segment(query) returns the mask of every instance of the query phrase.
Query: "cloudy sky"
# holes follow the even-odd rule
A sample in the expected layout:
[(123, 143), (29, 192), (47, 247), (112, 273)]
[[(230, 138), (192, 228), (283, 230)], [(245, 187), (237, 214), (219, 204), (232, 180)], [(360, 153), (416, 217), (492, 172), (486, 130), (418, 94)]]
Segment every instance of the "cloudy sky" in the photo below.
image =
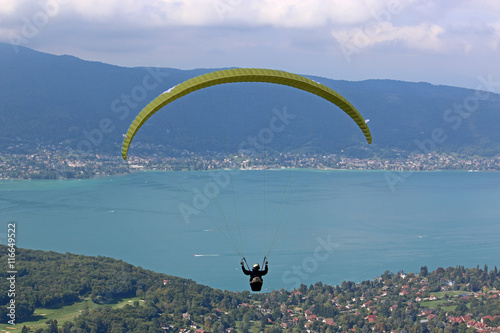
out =
[(500, 82), (500, 1), (496, 0), (280, 0), (14, 0), (0, 0), (0, 41), (23, 46), (54, 54), (69, 54), (88, 60), (93, 60), (124, 66), (156, 66), (186, 69), (232, 67), (256, 67), (280, 69), (297, 73), (322, 76), (335, 79), (360, 80), (375, 78), (426, 82), (474, 88), (480, 84), (480, 78)]

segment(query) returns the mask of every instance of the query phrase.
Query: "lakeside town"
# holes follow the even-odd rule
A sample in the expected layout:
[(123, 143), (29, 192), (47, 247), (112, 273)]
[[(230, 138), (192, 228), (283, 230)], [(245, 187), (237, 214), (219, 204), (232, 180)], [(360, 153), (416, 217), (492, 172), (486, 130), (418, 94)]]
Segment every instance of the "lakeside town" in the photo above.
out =
[[(239, 331), (282, 332), (414, 332), (500, 332), (500, 311), (498, 307), (500, 292), (497, 288), (499, 281), (499, 273), (496, 267), (490, 271), (487, 266), (483, 268), (465, 268), (461, 266), (444, 268), (439, 268), (431, 272), (423, 265), (419, 274), (399, 272), (395, 273), (387, 272), (371, 281), (364, 281), (360, 283), (345, 281), (339, 286), (324, 285), (320, 282), (309, 286), (304, 285), (291, 291), (279, 290), (263, 295), (255, 295), (250, 301), (239, 304), (237, 310), (229, 311), (218, 308), (211, 314), (202, 317), (194, 316), (187, 311), (181, 315), (186, 328), (178, 331), (184, 333), (204, 333), (215, 329), (219, 332), (233, 332), (225, 324), (232, 312), (237, 312), (242, 319), (238, 324)], [(166, 331), (174, 330), (173, 326), (165, 324), (162, 328)]]
[(184, 151), (153, 153), (161, 151), (161, 147), (148, 147), (151, 154), (131, 157), (125, 162), (119, 154), (84, 153), (51, 145), (39, 145), (26, 148), (21, 143), (0, 151), (0, 179), (79, 179), (110, 175), (125, 174), (139, 170), (148, 171), (178, 171), (223, 169), (234, 168), (250, 170), (255, 169), (303, 168), (316, 169), (361, 170), (386, 170), (406, 172), (447, 170), (480, 171), (500, 171), (500, 156), (468, 158), (456, 155), (435, 152), (415, 154), (394, 151), (391, 157), (385, 158), (373, 158), (350, 157), (342, 154), (312, 154), (272, 153), (256, 155), (240, 153), (233, 155), (211, 152), (200, 154)]

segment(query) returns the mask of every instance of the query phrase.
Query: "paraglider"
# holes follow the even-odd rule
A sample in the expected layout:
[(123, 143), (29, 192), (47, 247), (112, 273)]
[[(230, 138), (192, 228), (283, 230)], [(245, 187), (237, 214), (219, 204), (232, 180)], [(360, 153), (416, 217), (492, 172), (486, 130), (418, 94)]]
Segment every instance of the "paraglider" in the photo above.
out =
[(243, 259), (241, 262), (242, 269), (244, 274), (250, 276), (250, 284), (252, 291), (260, 291), (262, 287), (263, 283), (263, 281), (262, 276), (266, 275), (268, 272), (268, 262), (265, 257), (264, 262), (265, 267), (264, 270), (260, 270), (260, 266), (258, 263), (254, 264), (252, 270), (246, 269), (244, 265), (247, 259)]
[[(122, 157), (126, 160), (131, 142), (138, 131), (152, 115), (172, 102), (195, 91), (216, 85), (240, 82), (259, 82), (284, 85), (312, 93), (330, 102), (342, 110), (354, 120), (363, 133), (368, 143), (371, 143), (372, 139), (370, 131), (367, 124), (369, 120), (365, 120), (354, 106), (345, 98), (330, 88), (322, 84), (303, 76), (282, 71), (267, 69), (243, 68), (216, 71), (198, 76), (178, 84), (164, 92), (148, 104), (135, 118), (124, 137), (122, 149)], [(262, 277), (268, 273), (268, 263), (266, 258), (271, 249), (270, 247), (266, 254), (263, 264), (265, 268), (262, 271), (259, 264), (255, 264), (252, 270), (245, 268), (246, 259), (238, 247), (233, 245), (236, 251), (242, 255), (243, 260), (241, 262), (243, 273), (250, 276), (250, 284), (252, 291), (260, 291), (262, 287), (263, 283)], [(234, 236), (229, 238), (235, 243), (236, 239)], [(275, 230), (276, 234), (279, 228), (279, 226)], [(231, 232), (230, 228), (227, 229)]]

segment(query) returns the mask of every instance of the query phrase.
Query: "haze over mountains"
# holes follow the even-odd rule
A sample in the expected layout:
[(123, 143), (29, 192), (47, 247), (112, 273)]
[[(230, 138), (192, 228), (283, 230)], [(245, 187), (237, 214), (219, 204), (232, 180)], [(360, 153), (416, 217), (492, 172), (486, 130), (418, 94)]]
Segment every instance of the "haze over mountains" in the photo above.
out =
[[(368, 145), (354, 122), (338, 108), (316, 96), (293, 88), (264, 83), (243, 83), (217, 86), (198, 91), (176, 101), (150, 119), (135, 138), (133, 143), (170, 145), (174, 148), (200, 152), (208, 150), (225, 152), (235, 150), (252, 137), (257, 139), (256, 144), (271, 150), (302, 152), (337, 153), (341, 151), (354, 156), (363, 156), (381, 152), (389, 154), (394, 150), (427, 153), (433, 151), (488, 156), (500, 153), (500, 95), (486, 91), (498, 87), (485, 84), (493, 78), (478, 78), (478, 84), (485, 92), (455, 87), (387, 80), (341, 81), (309, 76), (313, 79), (332, 88), (348, 99), (369, 122), (374, 144)], [(182, 70), (170, 68), (128, 68), (82, 60), (72, 56), (57, 56), (19, 47), (18, 52), (9, 44), (0, 43), (0, 152), (17, 141), (61, 144), (65, 147), (87, 152), (120, 154), (122, 135), (142, 108), (164, 91), (183, 81), (215, 69)], [(272, 117), (278, 117), (285, 126), (279, 131), (268, 131)]]

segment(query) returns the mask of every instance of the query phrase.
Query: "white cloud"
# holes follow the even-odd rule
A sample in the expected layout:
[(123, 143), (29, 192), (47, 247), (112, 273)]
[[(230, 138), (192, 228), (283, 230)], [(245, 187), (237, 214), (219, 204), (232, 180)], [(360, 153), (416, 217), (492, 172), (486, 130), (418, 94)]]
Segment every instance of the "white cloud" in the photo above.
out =
[(374, 14), (385, 10), (390, 6), (406, 6), (417, 0), (352, 0), (348, 1), (340, 0), (194, 0), (187, 1), (173, 0), (151, 0), (147, 1), (127, 0), (43, 0), (39, 1), (27, 0), (0, 0), (0, 15), (20, 17), (29, 16), (47, 5), (61, 7), (61, 15), (75, 14), (79, 19), (89, 21), (97, 21), (116, 20), (132, 22), (137, 25), (149, 26), (153, 24), (160, 26), (221, 26), (237, 24), (247, 26), (271, 26), (289, 28), (306, 28), (316, 27), (332, 24), (359, 24), (372, 18)]
[(17, 1), (7, 0), (0, 0), (0, 18), (3, 18), (7, 16), (11, 15), (15, 12), (16, 6), (17, 8), (18, 2)]
[(385, 23), (381, 24), (373, 20), (372, 24), (366, 24), (363, 29), (359, 28), (353, 29), (336, 30), (332, 31), (332, 35), (339, 43), (345, 47), (351, 47), (357, 49), (368, 48), (380, 43), (393, 42), (401, 42), (410, 49), (441, 51), (443, 48), (443, 43), (439, 36), (444, 33), (444, 29), (437, 25), (428, 23), (424, 23), (414, 26), (395, 27), (390, 23)]
[[(419, 0), (147, 0), (0, 0), (0, 40), (55, 54), (67, 53), (89, 60), (103, 61), (119, 65), (134, 66), (156, 65), (183, 68), (235, 66), (253, 66), (279, 68), (310, 74), (336, 73), (340, 70), (356, 79), (375, 77), (406, 79), (419, 75), (418, 80), (425, 80), (425, 75), (458, 75), (456, 68), (464, 68), (471, 73), (475, 71), (496, 70), (500, 49), (500, 0), (454, 1)], [(367, 53), (352, 58), (354, 66), (347, 66), (342, 47), (354, 47), (356, 53)], [(405, 77), (401, 76), (410, 60), (415, 66), (416, 70)], [(373, 68), (385, 68), (379, 73), (373, 73)], [(422, 68), (434, 68), (427, 74)]]
[(0, 15), (14, 17), (30, 16), (47, 6), (60, 6), (60, 16), (68, 15), (81, 20), (93, 22), (129, 22), (138, 26), (230, 26), (271, 26), (283, 28), (311, 28), (332, 25), (345, 28), (354, 25), (361, 25), (386, 14), (410, 20), (419, 20), (421, 24), (434, 15), (445, 16), (454, 11), (497, 13), (492, 15), (497, 17), (500, 9), (497, 0), (480, 0), (480, 4), (457, 1), (452, 4), (427, 0), (307, 0), (192, 0), (188, 1), (176, 0), (151, 0), (147, 1), (129, 0), (43, 0), (39, 1), (29, 0), (0, 0)]
[(369, 16), (369, 12), (370, 6), (364, 1), (355, 0), (351, 1), (306, 1), (296, 0), (292, 1), (272, 0), (265, 0), (260, 2), (258, 1), (253, 2), (252, 11), (257, 23), (290, 28), (308, 28), (321, 26), (329, 24), (352, 24), (363, 20)]

